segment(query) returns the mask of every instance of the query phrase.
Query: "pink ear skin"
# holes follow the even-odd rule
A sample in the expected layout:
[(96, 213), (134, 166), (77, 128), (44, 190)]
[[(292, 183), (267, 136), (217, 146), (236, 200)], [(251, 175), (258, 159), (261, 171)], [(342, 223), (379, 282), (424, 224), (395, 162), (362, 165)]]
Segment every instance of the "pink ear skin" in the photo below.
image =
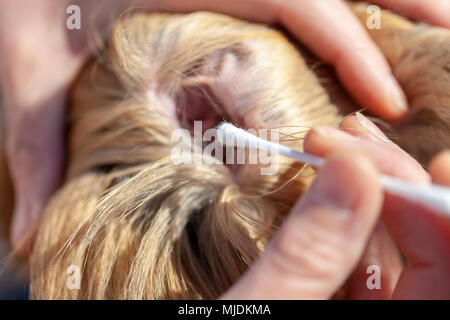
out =
[(193, 135), (194, 125), (194, 121), (202, 121), (202, 133), (207, 130), (215, 127), (225, 118), (224, 109), (221, 103), (215, 94), (211, 84), (214, 80), (214, 79), (207, 77), (199, 76), (199, 77), (187, 79), (188, 80), (182, 82), (182, 86), (175, 98), (176, 112), (177, 119), (181, 127), (188, 129)]
[(251, 90), (254, 80), (246, 76), (245, 64), (240, 63), (239, 58), (233, 52), (227, 52), (218, 57), (214, 56), (197, 69), (194, 74), (188, 75), (180, 81), (178, 92), (175, 97), (176, 113), (177, 119), (182, 127), (191, 130), (194, 121), (202, 121), (203, 131), (215, 127), (223, 120), (229, 121), (239, 126), (245, 125), (252, 127), (252, 119), (253, 115), (248, 113), (248, 108), (254, 103), (255, 95)]

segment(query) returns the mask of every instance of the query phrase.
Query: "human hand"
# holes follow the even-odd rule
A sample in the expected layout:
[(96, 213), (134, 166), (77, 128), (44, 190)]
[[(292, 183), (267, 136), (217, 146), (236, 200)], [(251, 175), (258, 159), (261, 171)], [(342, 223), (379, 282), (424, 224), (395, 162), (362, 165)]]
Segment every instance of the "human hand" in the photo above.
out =
[[(381, 267), (383, 277), (392, 279), (394, 286), (382, 288), (381, 292), (384, 297), (398, 299), (450, 299), (450, 277), (448, 273), (450, 266), (450, 219), (444, 217), (414, 203), (396, 196), (386, 194), (383, 210), (382, 219), (389, 233), (408, 260), (408, 266), (400, 270), (395, 259), (395, 250), (382, 249), (384, 255), (390, 256), (390, 262)], [(305, 147), (306, 151), (323, 156), (333, 152), (346, 150), (350, 152), (356, 150), (371, 158), (381, 172), (420, 184), (426, 184), (430, 182), (430, 177), (420, 165), (386, 137), (377, 127), (361, 114), (357, 114), (356, 117), (350, 117), (343, 121), (340, 126), (343, 131), (327, 128), (313, 129), (308, 135), (305, 141)], [(450, 153), (446, 151), (436, 156), (430, 165), (429, 170), (433, 183), (450, 186)], [(381, 248), (374, 248), (373, 238), (382, 236), (375, 232), (366, 252), (381, 252)], [(369, 297), (367, 290), (360, 290), (358, 294), (349, 293), (353, 297)], [(379, 264), (375, 258), (367, 264)], [(361, 276), (351, 279), (361, 281)]]
[(320, 170), (316, 179), (306, 193), (293, 208), (269, 244), (264, 253), (251, 267), (236, 284), (220, 298), (227, 299), (330, 299), (344, 283), (361, 258), (371, 234), (377, 223), (381, 209), (383, 197), (377, 177), (378, 173), (374, 166), (367, 158), (355, 153), (332, 155)]
[[(306, 151), (321, 156), (328, 156), (326, 163), (320, 170), (312, 186), (293, 209), (263, 255), (237, 283), (221, 298), (228, 299), (323, 299), (332, 298), (345, 283), (345, 297), (352, 299), (415, 299), (450, 298), (450, 220), (406, 200), (387, 194), (384, 200), (378, 183), (378, 170), (416, 183), (429, 183), (429, 176), (416, 161), (387, 139), (382, 132), (366, 118), (359, 114), (342, 121), (341, 130), (322, 127), (314, 128), (308, 135), (305, 142)], [(435, 158), (431, 165), (430, 170), (434, 182), (450, 186), (450, 153), (445, 152)], [(377, 265), (381, 271), (381, 289), (370, 291), (365, 282), (369, 276), (366, 271), (369, 265)], [(391, 235), (408, 259), (408, 266), (404, 268), (397, 247), (391, 239)], [(389, 233), (378, 219), (382, 207), (383, 219)]]
[[(74, 1), (55, 1), (50, 0), (24, 2), (0, 0), (0, 63), (2, 90), (5, 102), (7, 129), (7, 152), (16, 195), (16, 206), (12, 224), (11, 241), (16, 248), (38, 217), (52, 193), (56, 190), (61, 180), (64, 169), (64, 113), (67, 91), (86, 58), (91, 53), (86, 40), (88, 28), (70, 31), (65, 28), (66, 8), (71, 4), (78, 4), (84, 17), (97, 13), (96, 20), (105, 22), (132, 4), (186, 12), (200, 10), (208, 10), (268, 23), (281, 23), (295, 36), (319, 56), (334, 66), (343, 84), (360, 103), (375, 114), (388, 118), (397, 118), (407, 110), (404, 96), (395, 80), (385, 81), (392, 78), (388, 65), (380, 52), (367, 35), (359, 23), (341, 0), (306, 0), (288, 1), (270, 0), (228, 1), (216, 2), (205, 0), (111, 0), (106, 2), (82, 0)], [(372, 2), (388, 7), (433, 24), (450, 27), (449, 10), (442, 10), (450, 2), (443, 0), (422, 1), (377, 0)], [(31, 242), (26, 242), (22, 249), (25, 253), (30, 247)], [(97, 31), (107, 34), (107, 27)]]

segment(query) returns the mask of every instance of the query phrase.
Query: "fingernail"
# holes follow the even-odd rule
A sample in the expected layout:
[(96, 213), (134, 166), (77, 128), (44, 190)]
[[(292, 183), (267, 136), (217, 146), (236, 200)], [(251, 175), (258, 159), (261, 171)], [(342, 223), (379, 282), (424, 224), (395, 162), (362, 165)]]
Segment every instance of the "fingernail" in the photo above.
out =
[(377, 126), (361, 113), (357, 111), (356, 116), (356, 118), (360, 124), (372, 134), (372, 136), (384, 142), (389, 142), (389, 140), (384, 134)]
[(312, 131), (319, 135), (323, 138), (327, 138), (328, 139), (332, 138), (340, 140), (351, 141), (355, 141), (360, 139), (357, 137), (340, 130), (331, 127), (321, 126), (317, 126), (312, 129)]
[(395, 78), (392, 74), (388, 74), (388, 86), (390, 87), (393, 105), (395, 108), (403, 112), (407, 111), (408, 109), (408, 105), (406, 97), (403, 91)]

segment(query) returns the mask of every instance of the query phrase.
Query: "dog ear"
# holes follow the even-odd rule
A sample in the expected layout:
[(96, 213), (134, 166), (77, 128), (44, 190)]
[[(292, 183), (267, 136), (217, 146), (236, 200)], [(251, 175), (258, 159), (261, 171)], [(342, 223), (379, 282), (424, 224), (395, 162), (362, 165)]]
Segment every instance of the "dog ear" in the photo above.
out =
[(194, 121), (202, 121), (202, 128), (203, 132), (207, 130), (215, 127), (223, 120), (227, 117), (222, 103), (214, 91), (214, 78), (207, 76), (198, 76), (186, 79), (181, 81), (181, 85), (175, 97), (176, 113), (177, 119), (182, 127), (188, 129), (192, 133)]

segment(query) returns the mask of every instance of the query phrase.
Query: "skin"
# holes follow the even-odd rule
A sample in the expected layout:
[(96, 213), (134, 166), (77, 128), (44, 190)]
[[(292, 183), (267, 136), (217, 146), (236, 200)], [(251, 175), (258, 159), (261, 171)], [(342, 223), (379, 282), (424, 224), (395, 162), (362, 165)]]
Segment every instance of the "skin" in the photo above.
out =
[[(129, 0), (111, 0), (107, 2), (82, 0), (76, 1), (18, 1), (0, 0), (0, 77), (4, 102), (7, 132), (7, 153), (16, 196), (16, 205), (12, 223), (11, 242), (18, 252), (27, 253), (32, 246), (32, 228), (49, 198), (61, 183), (64, 166), (64, 115), (67, 91), (83, 63), (91, 53), (85, 32), (90, 30), (85, 24), (80, 31), (70, 31), (63, 25), (67, 16), (65, 11), (69, 4), (79, 4), (83, 13), (95, 15), (98, 24), (96, 29), (101, 37), (106, 34), (109, 20), (131, 5)], [(356, 19), (341, 0), (308, 0), (286, 1), (276, 0), (220, 1), (194, 0), (141, 0), (132, 4), (183, 12), (206, 10), (224, 13), (256, 21), (282, 24), (296, 37), (322, 59), (333, 65), (343, 85), (358, 102), (376, 115), (390, 119), (400, 118), (407, 110), (404, 95), (396, 81), (391, 76), (390, 69), (382, 55)], [(405, 169), (404, 164), (412, 162), (404, 154), (388, 169), (378, 159), (384, 158), (381, 150), (370, 152), (368, 146), (364, 156), (353, 154), (333, 156), (323, 169), (333, 181), (346, 181), (346, 192), (352, 191), (358, 200), (354, 207), (344, 209), (347, 220), (336, 221), (334, 232), (339, 239), (342, 230), (352, 230), (351, 223), (364, 224), (364, 232), (347, 232), (354, 237), (351, 242), (354, 247), (347, 250), (349, 264), (332, 254), (340, 268), (331, 276), (321, 269), (330, 282), (327, 288), (315, 288), (314, 281), (297, 281), (285, 296), (292, 297), (302, 289), (311, 287), (314, 297), (329, 297), (339, 287), (356, 265), (361, 255), (371, 257), (370, 251), (365, 251), (364, 246), (373, 228), (385, 230), (376, 223), (382, 201), (382, 195), (375, 178), (377, 170), (386, 171), (394, 170), (415, 172), (414, 179), (420, 180), (425, 173), (416, 168)], [(437, 25), (450, 28), (450, 13), (448, 0), (411, 1), (403, 0), (379, 0), (373, 2), (412, 17)], [(328, 230), (321, 224), (338, 215), (325, 203), (333, 191), (316, 188), (317, 195), (309, 193), (296, 208), (290, 219), (304, 226), (317, 225), (318, 230)], [(268, 251), (272, 256), (293, 241), (303, 241), (292, 235), (278, 238)], [(381, 246), (393, 246), (380, 230), (373, 241)], [(268, 262), (259, 263), (255, 270), (276, 271), (279, 265)], [(389, 281), (392, 288), (397, 276), (393, 272)], [(441, 159), (431, 168), (440, 172)], [(297, 252), (282, 249), (289, 256), (296, 257)], [(286, 277), (295, 273), (292, 267), (286, 269)], [(351, 179), (338, 175), (340, 171), (347, 172)], [(388, 261), (396, 259), (389, 256), (376, 258)], [(312, 150), (328, 153), (326, 147)], [(235, 297), (238, 288), (225, 297)], [(307, 258), (303, 264), (315, 266)], [(395, 225), (386, 218), (386, 226)], [(361, 186), (359, 176), (366, 178)], [(401, 214), (391, 214), (401, 220)], [(290, 235), (294, 228), (286, 227)], [(298, 217), (300, 211), (308, 213)], [(389, 292), (382, 294), (389, 298)]]
[[(408, 155), (391, 142), (372, 123), (369, 130), (358, 117), (347, 118), (341, 125), (340, 130), (326, 127), (311, 129), (305, 140), (305, 151), (328, 158), (325, 165), (319, 170), (317, 177), (308, 191), (296, 204), (264, 254), (252, 267), (222, 298), (227, 299), (330, 299), (346, 281), (347, 294), (344, 298), (357, 299), (450, 299), (450, 220), (406, 200), (383, 193), (378, 182), (378, 176), (380, 172), (419, 183), (430, 183), (430, 175)], [(450, 186), (450, 151), (445, 151), (435, 157), (430, 166), (430, 174), (434, 183)], [(366, 272), (368, 265), (379, 265), (381, 272), (381, 290), (367, 290), (366, 281), (369, 276)], [(404, 267), (394, 241), (408, 258), (408, 267)], [(386, 158), (395, 159), (390, 166), (384, 164)]]

